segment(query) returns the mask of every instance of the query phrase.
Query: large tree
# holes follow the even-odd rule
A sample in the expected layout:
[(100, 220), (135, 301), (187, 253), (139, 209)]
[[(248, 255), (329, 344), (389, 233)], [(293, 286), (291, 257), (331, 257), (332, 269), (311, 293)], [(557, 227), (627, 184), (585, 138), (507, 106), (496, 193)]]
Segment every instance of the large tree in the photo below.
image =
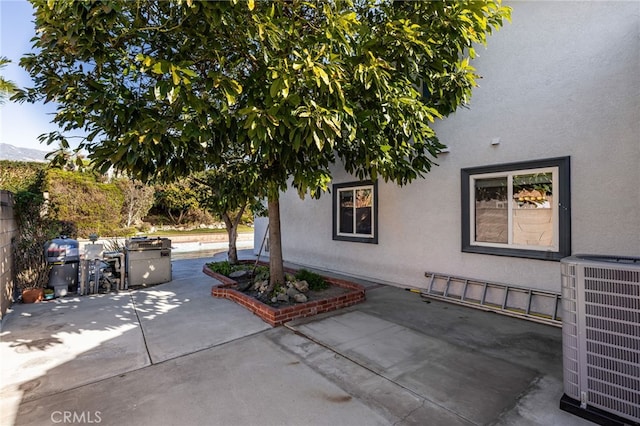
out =
[(200, 206), (224, 221), (227, 231), (229, 244), (228, 249), (228, 261), (233, 264), (238, 263), (237, 245), (238, 229), (244, 215), (247, 211), (261, 216), (266, 213), (262, 202), (265, 190), (260, 179), (259, 171), (255, 166), (248, 163), (248, 159), (244, 157), (230, 158), (222, 165), (214, 167), (207, 171), (193, 175), (191, 178), (195, 185)]
[(155, 197), (154, 206), (168, 215), (174, 225), (179, 225), (183, 224), (191, 212), (193, 212), (200, 208), (197, 192), (193, 189), (190, 178), (186, 177), (164, 184), (158, 184), (155, 188)]
[(124, 221), (124, 226), (128, 228), (139, 224), (149, 211), (153, 205), (155, 192), (154, 188), (134, 179), (122, 178), (117, 181), (123, 193), (124, 199), (123, 211)]
[[(197, 2), (190, 0), (130, 2), (121, 1), (81, 2), (34, 0), (37, 52), (20, 60), (35, 81), (35, 87), (21, 92), (15, 97), (33, 102), (42, 99), (60, 103), (55, 120), (65, 130), (84, 129), (88, 136), (78, 147), (87, 151), (98, 167), (122, 169), (141, 179), (172, 179), (225, 163), (225, 152), (241, 149), (250, 164), (259, 166), (260, 177), (267, 190), (270, 225), (270, 263), (272, 284), (283, 281), (279, 210), (279, 193), (290, 185), (303, 194), (319, 195), (331, 182), (330, 165), (338, 162), (360, 179), (382, 179), (404, 185), (428, 172), (442, 147), (430, 125), (435, 119), (449, 114), (468, 100), (477, 76), (470, 64), (477, 46), (510, 15), (498, 0), (400, 2), (379, 0), (319, 1), (282, 0), (272, 1)], [(68, 145), (63, 134), (53, 133), (42, 139)]]

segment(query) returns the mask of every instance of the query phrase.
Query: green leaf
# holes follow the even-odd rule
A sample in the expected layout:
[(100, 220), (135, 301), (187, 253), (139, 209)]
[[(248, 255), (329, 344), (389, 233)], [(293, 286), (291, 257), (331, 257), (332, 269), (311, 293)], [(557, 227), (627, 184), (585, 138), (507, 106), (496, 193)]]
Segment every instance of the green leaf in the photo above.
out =
[[(315, 76), (320, 77), (325, 84), (325, 85), (329, 86), (330, 82), (328, 74), (320, 67), (314, 66), (313, 68), (313, 72)], [(319, 81), (318, 83), (318, 87), (320, 87)]]
[(228, 81), (229, 86), (234, 90), (236, 94), (238, 94), (242, 93), (242, 87), (238, 81), (231, 79)]
[(299, 151), (300, 147), (301, 147), (302, 141), (300, 134), (297, 132), (293, 133), (294, 137), (293, 138), (293, 147), (295, 151)]
[(272, 98), (276, 98), (281, 89), (282, 81), (280, 78), (277, 79), (272, 82), (269, 93)]
[(194, 71), (188, 68), (179, 68), (180, 72), (185, 75), (190, 77), (194, 78), (198, 77), (198, 74)]
[(171, 68), (172, 80), (174, 85), (179, 85), (181, 81), (181, 79), (176, 69), (174, 67), (172, 70)]
[(228, 104), (229, 106), (234, 105), (236, 101), (235, 94), (226, 89), (224, 90), (223, 90)]
[(324, 141), (320, 138), (315, 130), (312, 130), (312, 136), (316, 146), (320, 152), (321, 151), (322, 151), (324, 145)]
[[(152, 72), (156, 74), (163, 74), (162, 67), (162, 63), (160, 62), (156, 62), (151, 69)], [(149, 60), (151, 59), (149, 58), (148, 58)]]

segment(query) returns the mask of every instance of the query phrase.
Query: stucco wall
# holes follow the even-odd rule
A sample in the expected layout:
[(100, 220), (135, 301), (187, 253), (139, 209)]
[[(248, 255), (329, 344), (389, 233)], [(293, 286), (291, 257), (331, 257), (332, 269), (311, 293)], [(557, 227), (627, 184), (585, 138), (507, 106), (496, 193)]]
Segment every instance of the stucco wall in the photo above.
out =
[(0, 318), (2, 318), (11, 304), (14, 282), (13, 278), (11, 240), (17, 233), (17, 225), (14, 217), (12, 193), (1, 189), (0, 194), (0, 288)]
[[(294, 190), (282, 195), (281, 206), (284, 258), (288, 261), (406, 286), (426, 286), (424, 271), (431, 271), (556, 291), (560, 290), (560, 270), (558, 262), (495, 256), (461, 252), (460, 168), (571, 156), (572, 252), (640, 256), (640, 8), (637, 2), (512, 2), (513, 11), (512, 22), (490, 37), (487, 50), (479, 49), (480, 57), (474, 64), (483, 78), (475, 92), (469, 109), (462, 109), (435, 126), (439, 137), (451, 150), (438, 159), (439, 165), (426, 178), (403, 188), (379, 182), (379, 245), (332, 241), (332, 195), (325, 195), (319, 200), (300, 200)], [(354, 179), (337, 170), (334, 183), (348, 182)], [(493, 138), (501, 138), (498, 145), (491, 145)]]

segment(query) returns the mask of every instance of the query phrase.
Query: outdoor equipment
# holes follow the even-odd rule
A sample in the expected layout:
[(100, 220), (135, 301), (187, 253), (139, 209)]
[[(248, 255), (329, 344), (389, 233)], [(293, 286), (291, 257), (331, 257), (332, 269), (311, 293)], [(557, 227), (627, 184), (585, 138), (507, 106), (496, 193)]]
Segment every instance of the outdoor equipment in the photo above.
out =
[(563, 350), (564, 393), (559, 408), (597, 423), (611, 425), (640, 424), (640, 258), (587, 255), (576, 255), (562, 260)]
[(171, 241), (167, 238), (157, 238), (153, 239), (146, 237), (135, 237), (126, 241), (126, 267), (129, 287), (133, 286), (157, 284), (168, 282), (172, 280), (171, 257)]
[(64, 296), (69, 292), (73, 292), (77, 291), (78, 279), (79, 255), (79, 245), (77, 240), (71, 239), (65, 236), (61, 236), (45, 243), (44, 252), (47, 263), (51, 265), (48, 287), (53, 288), (55, 296)]

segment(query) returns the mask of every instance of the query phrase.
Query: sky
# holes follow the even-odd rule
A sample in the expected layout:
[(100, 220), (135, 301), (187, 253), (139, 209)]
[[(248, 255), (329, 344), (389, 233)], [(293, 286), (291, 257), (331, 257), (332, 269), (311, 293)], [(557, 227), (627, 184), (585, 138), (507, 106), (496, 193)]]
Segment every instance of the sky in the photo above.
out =
[[(11, 80), (19, 87), (32, 87), (33, 83), (27, 72), (18, 65), (21, 56), (31, 51), (31, 39), (35, 34), (31, 4), (26, 0), (0, 0), (0, 55), (13, 61), (0, 71), (5, 79)], [(17, 103), (7, 100), (0, 108), (0, 143), (5, 143), (20, 147), (51, 151), (57, 147), (39, 143), (38, 135), (57, 130), (57, 126), (51, 123), (56, 108), (54, 104), (41, 104)]]

